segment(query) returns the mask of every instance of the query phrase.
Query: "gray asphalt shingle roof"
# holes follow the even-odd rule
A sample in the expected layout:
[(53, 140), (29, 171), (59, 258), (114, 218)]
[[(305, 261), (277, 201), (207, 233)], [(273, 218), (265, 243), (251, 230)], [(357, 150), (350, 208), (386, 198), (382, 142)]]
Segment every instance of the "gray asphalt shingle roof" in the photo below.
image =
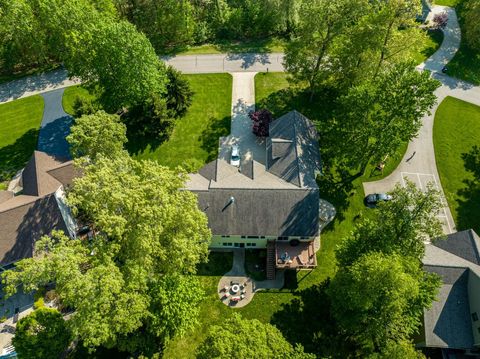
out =
[(479, 238), (473, 230), (467, 230), (448, 235), (446, 239), (438, 239), (426, 245), (426, 252), (423, 261), (425, 270), (439, 275), (443, 282), (436, 300), (430, 309), (424, 311), (425, 346), (432, 347), (462, 349), (471, 349), (474, 344), (469, 297), (469, 276), (478, 276), (480, 272), (479, 247)]
[(320, 167), (320, 157), (316, 130), (308, 119), (295, 110), (275, 120), (270, 126), (270, 135), (275, 137), (267, 139), (267, 166), (253, 160), (243, 161), (240, 168), (235, 167), (220, 158), (207, 164), (196, 174), (191, 174), (185, 188), (197, 193), (200, 208), (207, 214), (210, 227), (214, 235), (277, 236), (293, 236), (306, 237), (317, 236), (319, 232), (319, 191), (315, 176)]

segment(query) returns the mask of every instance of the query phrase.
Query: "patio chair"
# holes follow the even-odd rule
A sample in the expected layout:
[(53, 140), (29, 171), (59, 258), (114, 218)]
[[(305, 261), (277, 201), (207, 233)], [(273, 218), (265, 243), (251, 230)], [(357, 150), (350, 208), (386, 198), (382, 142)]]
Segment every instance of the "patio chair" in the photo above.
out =
[(240, 298), (242, 301), (245, 297), (245, 295), (243, 294), (242, 295), (241, 293)]
[(228, 292), (230, 288), (229, 286), (225, 285), (222, 290), (226, 292)]

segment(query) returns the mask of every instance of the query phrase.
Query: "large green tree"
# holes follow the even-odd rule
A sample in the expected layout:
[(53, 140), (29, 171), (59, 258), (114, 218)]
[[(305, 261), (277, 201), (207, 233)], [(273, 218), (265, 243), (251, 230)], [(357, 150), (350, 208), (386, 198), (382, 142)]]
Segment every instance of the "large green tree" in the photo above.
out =
[(293, 347), (290, 343), (288, 343), (277, 328), (269, 324), (264, 324), (255, 319), (252, 320), (242, 319), (239, 314), (234, 314), (231, 318), (227, 319), (222, 325), (216, 325), (211, 327), (205, 340), (198, 349), (197, 358), (202, 359), (231, 358), (245, 359), (254, 358), (273, 358), (308, 359), (315, 358), (315, 355), (304, 353), (302, 346)]
[(340, 266), (346, 267), (352, 264), (361, 256), (372, 251), (376, 251), (388, 254), (396, 253), (402, 256), (414, 258), (417, 262), (421, 261), (424, 255), (424, 241), (442, 236), (442, 227), (437, 215), (443, 206), (440, 194), (431, 184), (423, 191), (419, 189), (409, 180), (405, 188), (398, 186), (391, 192), (393, 199), (388, 202), (380, 204), (380, 208), (372, 214), (372, 218), (365, 219), (355, 226), (354, 230), (341, 243), (337, 249), (336, 256)]
[(362, 346), (364, 354), (380, 352), (389, 341), (400, 342), (408, 339), (416, 333), (421, 323), (424, 308), (428, 308), (435, 298), (437, 290), (440, 285), (440, 280), (437, 276), (424, 271), (418, 261), (395, 254), (388, 255), (378, 252), (371, 252), (361, 257), (351, 265), (347, 267), (341, 267), (332, 281), (329, 290), (334, 316), (347, 335), (352, 336)]
[(153, 95), (164, 95), (166, 91), (166, 81), (165, 66), (158, 58), (151, 44), (144, 34), (137, 31), (135, 26), (125, 21), (118, 21), (107, 18), (100, 18), (99, 22), (86, 31), (71, 37), (68, 45), (69, 51), (64, 63), (72, 76), (79, 77), (84, 83), (100, 90), (102, 103), (107, 111), (116, 111), (122, 108), (141, 103)]
[(334, 120), (325, 125), (334, 133), (336, 137), (345, 139), (338, 143), (336, 157), (342, 161), (351, 168), (359, 168), (362, 175), (369, 163), (377, 163), (389, 156), (394, 155), (402, 144), (409, 141), (415, 137), (422, 125), (422, 119), (424, 115), (428, 114), (436, 99), (434, 92), (439, 85), (438, 81), (431, 79), (428, 72), (421, 73), (416, 71), (412, 63), (404, 63), (390, 67), (379, 75), (377, 79), (368, 81), (350, 88), (347, 94), (341, 97), (339, 109)]
[[(132, 352), (155, 350), (169, 338), (183, 333), (195, 325), (201, 291), (200, 285), (190, 275), (195, 273), (197, 264), (206, 259), (210, 236), (206, 216), (198, 209), (195, 195), (189, 191), (184, 190), (185, 175), (165, 168), (152, 161), (136, 161), (124, 154), (113, 158), (98, 155), (96, 161), (83, 167), (83, 176), (76, 179), (67, 199), (75, 214), (91, 225), (95, 233), (90, 241), (81, 241), (57, 235), (53, 238), (45, 237), (37, 243), (34, 257), (20, 261), (14, 270), (3, 273), (7, 291), (12, 295), (21, 284), (27, 292), (54, 281), (58, 295), (64, 306), (74, 309), (75, 313), (69, 322), (73, 332), (87, 346), (116, 346)], [(140, 333), (144, 333), (143, 340), (139, 340)], [(146, 343), (145, 338), (153, 339)]]
[(56, 309), (40, 308), (25, 317), (20, 319), (16, 325), (16, 330), (12, 342), (19, 359), (24, 359), (32, 358), (43, 359), (59, 358), (66, 349), (72, 338), (71, 333), (67, 326), (65, 321), (60, 313)]
[(111, 158), (115, 158), (124, 150), (123, 147), (127, 141), (125, 125), (121, 123), (118, 116), (108, 114), (103, 111), (98, 111), (97, 113), (89, 115), (85, 115), (75, 120), (74, 124), (71, 128), (71, 132), (67, 137), (73, 157), (77, 157), (86, 156), (93, 161), (101, 154), (106, 157)]
[(292, 74), (293, 80), (300, 83), (304, 82), (308, 84), (308, 88), (312, 96), (319, 87), (327, 81), (337, 69), (333, 68), (331, 55), (336, 43), (340, 37), (347, 33), (348, 27), (352, 25), (362, 6), (362, 2), (358, 3), (347, 0), (314, 0), (310, 1), (303, 1), (299, 11), (299, 25), (294, 39), (289, 43), (285, 52), (285, 66), (288, 72)]
[(474, 49), (480, 52), (480, 24), (479, 20), (480, 16), (480, 4), (478, 1), (470, 0), (465, 3), (465, 15), (464, 19), (465, 23), (465, 34), (466, 40), (469, 46)]

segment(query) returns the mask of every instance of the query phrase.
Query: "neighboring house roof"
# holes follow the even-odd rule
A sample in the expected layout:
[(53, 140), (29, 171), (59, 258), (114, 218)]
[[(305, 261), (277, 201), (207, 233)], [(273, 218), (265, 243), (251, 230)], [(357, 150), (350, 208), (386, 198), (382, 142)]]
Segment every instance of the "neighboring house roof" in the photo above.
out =
[(475, 283), (480, 275), (480, 265), (479, 253), (480, 243), (479, 238), (473, 230), (467, 230), (448, 235), (446, 239), (439, 239), (427, 245), (423, 262), (425, 271), (438, 274), (443, 282), (436, 300), (430, 309), (424, 311), (425, 346), (430, 347), (461, 349), (471, 349), (474, 345), (474, 337), (471, 318), (472, 306), (477, 307), (478, 303), (470, 303), (470, 298), (469, 288), (475, 287)]
[(437, 298), (430, 309), (424, 312), (425, 340), (427, 346), (431, 347), (465, 349), (473, 348), (473, 341), (472, 328), (470, 320), (470, 310), (468, 292), (468, 280), (469, 270), (464, 268), (432, 266), (425, 266), (426, 270), (433, 273), (437, 273), (442, 279), (443, 283), (437, 295)]
[(9, 191), (0, 191), (0, 264), (5, 265), (32, 255), (34, 243), (42, 236), (48, 234), (53, 230), (62, 230), (68, 233), (55, 193), (62, 185), (67, 186), (71, 184), (76, 174), (72, 161), (62, 163), (42, 152), (35, 151), (22, 173), (22, 184), (23, 190), (21, 195), (15, 196)]
[(195, 174), (191, 174), (185, 187), (198, 195), (199, 206), (207, 215), (212, 233), (218, 235), (275, 236), (317, 236), (319, 231), (319, 190), (315, 180), (316, 174), (320, 167), (320, 159), (317, 135), (312, 123), (307, 118), (295, 111), (292, 111), (271, 123), (270, 134), (278, 137), (267, 139), (266, 151), (271, 153), (266, 166), (254, 159), (242, 160), (240, 168), (231, 165), (223, 159), (217, 159), (207, 164)]

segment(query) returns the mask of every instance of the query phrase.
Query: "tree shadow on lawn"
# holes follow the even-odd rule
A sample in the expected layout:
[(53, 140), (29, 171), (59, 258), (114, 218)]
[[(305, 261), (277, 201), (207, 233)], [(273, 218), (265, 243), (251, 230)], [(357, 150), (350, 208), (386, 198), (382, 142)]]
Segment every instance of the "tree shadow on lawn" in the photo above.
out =
[(457, 201), (458, 205), (457, 214), (457, 226), (459, 230), (473, 229), (478, 233), (480, 233), (480, 223), (478, 220), (480, 213), (480, 148), (477, 146), (473, 146), (470, 152), (461, 154), (464, 162), (465, 169), (473, 175), (474, 179), (466, 179), (462, 182), (466, 185), (456, 193), (458, 197)]
[(333, 230), (336, 223), (341, 222), (344, 218), (344, 211), (346, 211), (349, 205), (349, 198), (355, 194), (353, 181), (357, 178), (350, 173), (350, 169), (345, 165), (341, 164), (337, 159), (341, 157), (339, 146), (338, 148), (339, 139), (332, 122), (334, 113), (338, 106), (337, 99), (339, 95), (338, 91), (333, 88), (327, 87), (320, 89), (310, 102), (310, 94), (306, 91), (289, 87), (273, 93), (256, 104), (256, 108), (265, 108), (271, 111), (274, 117), (277, 118), (294, 109), (298, 111), (314, 122), (319, 133), (319, 137), (320, 151), (322, 160), (323, 172), (322, 176), (318, 179), (318, 183), (321, 197), (334, 205), (337, 211), (336, 220), (325, 229), (324, 231)]
[(38, 138), (39, 130), (37, 129), (30, 129), (20, 137), (12, 144), (0, 148), (0, 182), (10, 180), (18, 170), (22, 169), (31, 157), (36, 147)]
[(202, 276), (222, 276), (226, 273), (232, 269), (233, 259), (233, 253), (225, 251), (226, 252), (216, 252), (210, 251), (208, 258), (208, 262), (199, 264), (197, 267), (197, 275)]
[(271, 322), (278, 328), (290, 343), (298, 343), (304, 346), (306, 352), (313, 353), (320, 357), (345, 358), (350, 357), (355, 351), (355, 346), (345, 338), (332, 316), (331, 305), (327, 292), (330, 281), (328, 279), (323, 282), (298, 292), (293, 292), (297, 297), (290, 302), (283, 304), (281, 309), (273, 315)]
[(227, 116), (222, 119), (216, 119), (213, 117), (209, 117), (208, 125), (206, 129), (202, 131), (199, 139), (201, 143), (200, 147), (207, 152), (207, 163), (217, 158), (218, 154), (219, 142), (219, 138), (229, 135), (231, 126), (231, 116)]
[(128, 151), (131, 155), (136, 155), (145, 151), (149, 147), (151, 152), (155, 151), (161, 144), (168, 140), (170, 134), (164, 134), (154, 135), (150, 133), (146, 133), (138, 130), (138, 126), (128, 125), (127, 123), (127, 138), (128, 140), (125, 146)]

